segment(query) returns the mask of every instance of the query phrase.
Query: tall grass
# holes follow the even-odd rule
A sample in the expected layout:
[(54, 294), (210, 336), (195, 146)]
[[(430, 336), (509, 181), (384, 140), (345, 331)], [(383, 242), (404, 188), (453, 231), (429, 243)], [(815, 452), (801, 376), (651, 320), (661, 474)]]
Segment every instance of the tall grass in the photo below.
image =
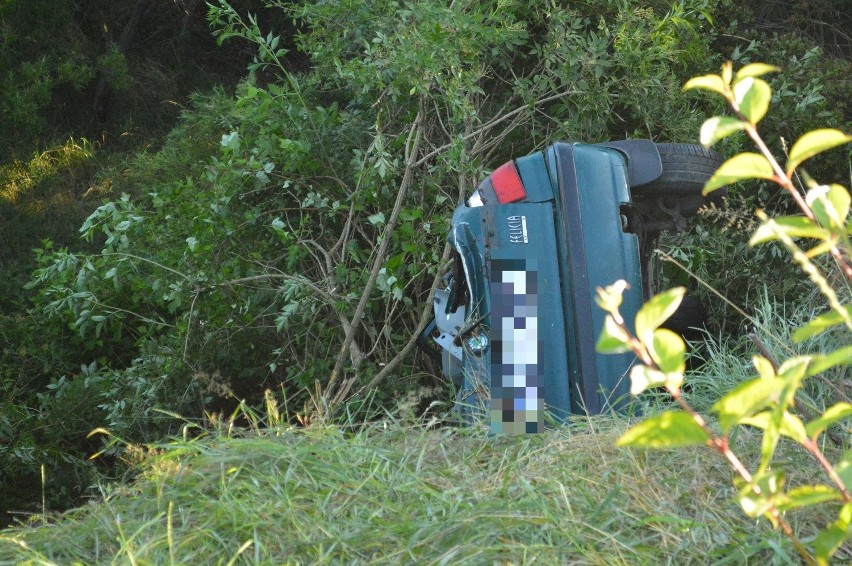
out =
[[(750, 357), (758, 354), (781, 360), (794, 355), (812, 355), (830, 352), (844, 345), (845, 338), (842, 327), (795, 344), (792, 338), (793, 331), (820, 313), (813, 305), (819, 303), (816, 290), (813, 297), (805, 297), (796, 305), (779, 303), (765, 290), (754, 306), (751, 320), (747, 322), (750, 333), (735, 337), (722, 337), (708, 336), (699, 344), (692, 344), (697, 360), (696, 369), (688, 375), (686, 397), (691, 405), (701, 412), (708, 412), (717, 399), (745, 380), (753, 378), (756, 373)], [(807, 381), (797, 397), (799, 411), (811, 413), (805, 416), (809, 419), (837, 402), (852, 402), (852, 386), (848, 366), (839, 366)], [(653, 405), (653, 410), (659, 410), (663, 403)], [(760, 352), (758, 344), (765, 349)]]
[[(730, 472), (706, 449), (639, 452), (614, 448), (614, 441), (627, 425), (623, 420), (600, 417), (537, 435), (490, 437), (483, 431), (448, 428), (433, 430), (390, 421), (351, 430), (333, 427), (259, 429), (243, 437), (216, 432), (194, 440), (178, 440), (149, 449), (139, 465), (139, 475), (132, 484), (104, 489), (103, 499), (44, 523), (7, 529), (0, 534), (0, 564), (22, 563), (39, 564), (304, 564), (327, 563), (427, 564), (503, 564), (570, 563), (584, 564), (793, 563), (793, 551), (768, 527), (745, 519), (731, 500)], [(798, 526), (805, 540), (828, 518), (810, 515)], [(760, 452), (756, 438), (746, 434), (740, 440), (749, 451)], [(785, 456), (793, 461), (806, 457), (792, 451)]]

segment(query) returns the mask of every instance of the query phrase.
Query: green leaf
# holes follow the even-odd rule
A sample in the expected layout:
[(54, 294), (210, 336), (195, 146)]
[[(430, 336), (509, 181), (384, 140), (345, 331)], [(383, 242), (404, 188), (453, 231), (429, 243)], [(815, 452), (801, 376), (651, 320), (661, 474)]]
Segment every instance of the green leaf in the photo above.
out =
[(239, 152), (240, 146), (240, 137), (238, 132), (234, 131), (228, 134), (223, 134), (220, 142), (221, 146), (230, 149), (234, 153)]
[(654, 331), (651, 343), (646, 345), (654, 361), (662, 372), (667, 373), (677, 372), (681, 373), (685, 371), (685, 360), (686, 346), (682, 338), (677, 334), (669, 329), (659, 328)]
[(667, 319), (676, 311), (681, 302), (686, 291), (684, 287), (677, 287), (672, 289), (665, 291), (653, 297), (646, 303), (642, 306), (636, 316), (635, 325), (637, 337), (644, 342), (650, 342), (653, 338), (653, 332)]
[(808, 437), (814, 439), (826, 429), (836, 423), (852, 416), (852, 404), (844, 402), (840, 402), (828, 408), (821, 416), (807, 424), (806, 428)]
[(757, 178), (771, 179), (775, 177), (771, 164), (763, 155), (749, 152), (745, 152), (732, 157), (722, 164), (704, 186), (702, 194), (706, 195), (715, 190), (724, 186), (741, 180)]
[(682, 90), (685, 91), (693, 89), (699, 89), (717, 92), (723, 95), (725, 94), (725, 86), (722, 80), (721, 76), (710, 74), (692, 78), (685, 83)]
[(615, 321), (611, 315), (607, 315), (604, 326), (596, 345), (596, 350), (601, 353), (605, 353), (609, 354), (616, 353), (621, 353), (631, 351), (630, 340), (630, 335), (620, 326)]
[(623, 294), (625, 290), (629, 288), (628, 283), (623, 279), (603, 288), (598, 287), (596, 290), (597, 294), (596, 298), (596, 302), (600, 308), (609, 313), (613, 313), (617, 312), (622, 302)]
[(704, 122), (700, 130), (700, 143), (706, 147), (710, 147), (716, 142), (732, 134), (745, 128), (746, 123), (732, 117), (725, 116), (717, 117), (719, 116), (708, 119)]
[(840, 185), (832, 184), (831, 186), (821, 185), (816, 186), (809, 190), (806, 196), (806, 201), (813, 211), (815, 216), (821, 225), (830, 229), (834, 234), (844, 233), (846, 220), (849, 212), (851, 198), (848, 191)]
[(847, 491), (852, 491), (852, 450), (848, 450), (842, 457), (839, 462), (835, 465), (835, 469), (843, 484)]
[(775, 369), (772, 363), (764, 357), (756, 355), (752, 357), (752, 362), (760, 377), (765, 378), (774, 378), (776, 375)]
[(630, 372), (631, 388), (631, 394), (635, 396), (650, 388), (662, 386), (666, 383), (666, 375), (658, 370), (651, 367), (640, 364), (632, 367)]
[(648, 366), (641, 365), (636, 365), (631, 368), (630, 377), (631, 387), (630, 391), (632, 395), (636, 396), (648, 389), (665, 385), (669, 382), (670, 377), (666, 374)]
[(738, 501), (744, 513), (749, 517), (754, 518), (758, 518), (769, 510), (771, 506), (771, 500), (759, 494), (754, 493), (752, 489), (750, 488), (739, 494)]
[(778, 67), (762, 63), (752, 63), (745, 66), (738, 70), (735, 77), (735, 82), (738, 82), (747, 77), (756, 77), (771, 72), (778, 72), (782, 69)]
[(726, 434), (745, 417), (750, 417), (766, 407), (777, 393), (784, 387), (784, 380), (777, 378), (757, 378), (740, 384), (713, 405), (712, 410), (718, 414), (721, 429)]
[[(816, 317), (795, 331), (793, 335), (794, 342), (799, 342), (820, 334), (833, 327), (844, 323), (844, 318), (839, 312), (832, 310)], [(843, 306), (849, 317), (852, 317), (852, 304)]]
[(764, 430), (761, 440), (761, 456), (757, 473), (762, 474), (768, 471), (771, 465), (774, 452), (781, 437), (780, 424), (778, 417), (782, 417), (776, 410), (771, 412), (771, 416), (768, 421), (768, 425)]
[[(808, 437), (805, 426), (799, 418), (795, 415), (785, 411), (780, 422), (776, 428), (781, 435), (792, 439), (800, 443), (807, 441)], [(740, 423), (744, 425), (753, 426), (765, 431), (770, 429), (772, 426), (773, 411), (764, 411), (753, 416), (741, 419)]]
[(852, 345), (839, 348), (830, 354), (814, 356), (813, 360), (808, 369), (808, 375), (812, 376), (816, 375), (836, 366), (852, 366)]
[(753, 519), (765, 514), (775, 524), (775, 518), (768, 514), (775, 498), (784, 484), (783, 474), (779, 471), (771, 471), (762, 473), (756, 473), (753, 477), (751, 482), (747, 483), (741, 480), (736, 481), (739, 492), (738, 500), (745, 514)]
[(669, 447), (705, 444), (709, 438), (708, 434), (695, 421), (690, 415), (684, 412), (667, 411), (658, 415), (653, 416), (633, 427), (623, 434), (617, 442), (618, 446)]
[(824, 240), (831, 238), (831, 233), (804, 216), (789, 216), (783, 217), (772, 218), (760, 225), (749, 240), (749, 245), (754, 246), (774, 240), (778, 239), (778, 233), (784, 234), (792, 238), (810, 238)]
[(727, 61), (722, 64), (721, 69), (721, 77), (724, 84), (729, 86), (731, 84), (733, 73), (733, 64), (731, 61)]
[(837, 520), (819, 533), (814, 541), (815, 557), (819, 565), (827, 565), (830, 559), (833, 555), (843, 544), (847, 540), (852, 536), (852, 503), (847, 503), (841, 509)]
[(380, 225), (385, 223), (385, 216), (383, 212), (381, 212), (368, 216), (368, 221), (373, 225)]
[(789, 155), (786, 168), (786, 172), (788, 176), (795, 170), (798, 165), (807, 159), (819, 153), (852, 141), (852, 136), (847, 135), (840, 131), (835, 129), (818, 129), (804, 134), (794, 143)]
[(752, 125), (756, 125), (765, 115), (769, 107), (772, 94), (770, 86), (762, 79), (750, 77), (746, 77), (735, 83), (733, 90), (735, 100), (738, 104), (741, 112), (749, 121)]
[(775, 399), (777, 404), (776, 411), (784, 411), (795, 403), (795, 395), (801, 386), (803, 381), (808, 377), (808, 368), (814, 356), (797, 356), (788, 359), (779, 367), (777, 374), (778, 378), (782, 380), (784, 385), (778, 393)]
[(775, 501), (775, 506), (781, 511), (787, 511), (798, 508), (842, 499), (840, 493), (836, 490), (826, 485), (815, 485), (811, 486), (802, 486), (794, 488), (784, 494), (779, 494)]

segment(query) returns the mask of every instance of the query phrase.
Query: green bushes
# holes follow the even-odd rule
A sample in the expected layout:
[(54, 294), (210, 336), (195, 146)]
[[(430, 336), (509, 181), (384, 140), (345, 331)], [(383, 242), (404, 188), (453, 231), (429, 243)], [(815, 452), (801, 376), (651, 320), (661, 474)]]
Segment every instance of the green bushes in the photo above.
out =
[[(326, 4), (295, 6), (269, 3), (303, 23), (297, 46), (311, 57), (312, 71), (298, 76), (287, 71), (277, 36), (261, 32), (260, 23), (223, 3), (210, 12), (221, 39), (238, 36), (255, 42), (259, 49), (254, 72), (279, 78), (261, 86), (253, 74), (232, 98), (219, 94), (199, 99), (187, 122), (157, 154), (142, 157), (115, 188), (129, 193), (100, 207), (82, 226), (83, 236), (103, 249), (94, 255), (46, 249), (33, 281), (37, 313), (71, 328), (97, 363), (102, 405), (108, 406), (116, 433), (142, 433), (130, 413), (119, 419), (116, 407), (131, 407), (144, 416), (155, 407), (200, 414), (213, 400), (199, 381), (215, 375), (230, 394), (259, 400), (263, 389), (284, 384), (293, 407), (302, 407), (317, 386), (325, 401), (310, 409), (317, 412), (346, 398), (374, 377), (390, 373), (410, 346), (422, 316), (409, 307), (425, 303), (440, 265), (449, 211), (486, 168), (557, 136), (603, 139), (640, 131), (656, 132), (674, 115), (684, 127), (697, 119), (688, 104), (675, 98), (672, 76), (708, 55), (698, 30), (710, 20), (703, 4), (687, 5), (665, 14), (604, 6), (598, 14), (546, 9), (518, 1), (498, 14), (486, 6), (459, 8), (369, 3), (354, 11)], [(129, 400), (127, 388), (103, 385), (124, 379), (136, 384)], [(647, 108), (649, 95), (668, 101), (665, 108)], [(163, 360), (149, 363), (146, 352), (159, 350)], [(643, 69), (655, 70), (650, 76), (633, 76)]]

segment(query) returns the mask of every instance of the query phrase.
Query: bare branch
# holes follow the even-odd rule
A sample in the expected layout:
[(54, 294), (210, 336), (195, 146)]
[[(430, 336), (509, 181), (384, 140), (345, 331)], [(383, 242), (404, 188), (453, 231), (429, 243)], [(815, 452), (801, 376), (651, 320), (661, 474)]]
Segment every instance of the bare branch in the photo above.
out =
[[(413, 179), (414, 169), (419, 165), (416, 161), (422, 137), (423, 111), (423, 99), (421, 95), (421, 108), (410, 129), (405, 149), (406, 167), (400, 184), (396, 201), (386, 225), (384, 236), (375, 255), (369, 278), (364, 288), (352, 319), (352, 324), (343, 342), (334, 367), (330, 376), (325, 395), (335, 394), (335, 388), (342, 372), (348, 350), (358, 330), (368, 302), (374, 288), (391, 240), (391, 236), (396, 226), (404, 202)], [(332, 398), (326, 398), (332, 401), (339, 399), (339, 394)], [(334, 409), (330, 403), (329, 408)]]

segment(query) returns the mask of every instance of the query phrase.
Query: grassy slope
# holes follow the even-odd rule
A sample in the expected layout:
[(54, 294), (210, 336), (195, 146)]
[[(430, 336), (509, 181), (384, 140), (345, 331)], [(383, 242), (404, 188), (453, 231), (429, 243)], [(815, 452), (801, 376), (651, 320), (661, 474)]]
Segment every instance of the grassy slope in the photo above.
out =
[[(445, 428), (431, 431), (397, 425), (374, 426), (349, 434), (330, 428), (261, 431), (239, 438), (217, 433), (195, 441), (175, 441), (146, 456), (134, 483), (113, 489), (104, 499), (45, 524), (9, 529), (0, 533), (0, 563), (64, 564), (127, 563), (143, 564), (432, 563), (580, 563), (584, 564), (795, 563), (794, 552), (781, 535), (744, 517), (731, 499), (730, 472), (709, 450), (629, 451), (613, 447), (624, 422), (598, 419), (538, 435), (490, 438), (482, 433)], [(815, 515), (792, 518), (805, 540), (827, 519)], [(787, 469), (808, 469), (804, 455), (790, 450), (780, 456)], [(756, 451), (756, 437), (739, 437), (740, 450)]]

